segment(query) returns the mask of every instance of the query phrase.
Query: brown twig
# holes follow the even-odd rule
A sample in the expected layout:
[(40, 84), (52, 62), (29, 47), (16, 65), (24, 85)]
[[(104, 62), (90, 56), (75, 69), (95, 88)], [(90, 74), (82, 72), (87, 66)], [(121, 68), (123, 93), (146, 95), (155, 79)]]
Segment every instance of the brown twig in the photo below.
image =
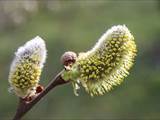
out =
[(51, 90), (55, 87), (59, 85), (61, 85), (69, 82), (64, 80), (63, 80), (61, 76), (62, 71), (61, 73), (60, 71), (60, 73), (58, 73), (56, 77), (52, 80), (44, 90), (45, 91), (41, 91), (43, 92), (41, 93), (30, 102), (28, 103), (21, 98), (19, 98), (19, 102), (17, 110), (15, 115), (13, 119), (14, 120), (20, 120), (33, 106), (38, 102)]

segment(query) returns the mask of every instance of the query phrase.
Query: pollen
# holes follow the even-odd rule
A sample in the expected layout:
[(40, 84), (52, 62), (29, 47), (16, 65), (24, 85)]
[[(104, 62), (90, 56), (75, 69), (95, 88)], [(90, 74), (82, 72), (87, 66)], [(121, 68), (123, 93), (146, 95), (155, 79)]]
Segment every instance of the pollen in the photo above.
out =
[(44, 62), (45, 62), (46, 54), (46, 50), (44, 41), (39, 37), (36, 37), (28, 42), (17, 50), (16, 55), (12, 63), (9, 76), (9, 83), (13, 90), (16, 95), (23, 98), (29, 95), (33, 92), (33, 89), (37, 86), (40, 79), (40, 77)]
[(73, 66), (74, 70), (76, 68), (80, 74), (78, 78), (77, 78), (82, 84), (82, 85), (88, 93), (92, 96), (102, 95), (107, 92), (109, 91), (115, 86), (119, 85), (123, 80), (129, 73), (128, 71), (129, 71), (132, 66), (137, 52), (136, 45), (134, 41), (134, 37), (133, 36), (125, 25), (119, 25), (113, 27), (106, 32), (98, 41), (96, 45), (89, 51), (78, 56), (77, 61)]

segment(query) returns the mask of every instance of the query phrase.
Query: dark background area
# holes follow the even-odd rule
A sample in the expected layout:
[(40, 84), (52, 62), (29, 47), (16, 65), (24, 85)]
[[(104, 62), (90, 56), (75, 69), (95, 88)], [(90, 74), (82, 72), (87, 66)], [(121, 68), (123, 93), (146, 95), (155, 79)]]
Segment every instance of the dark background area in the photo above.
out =
[(0, 119), (11, 119), (15, 112), (18, 100), (16, 96), (8, 92), (8, 76), (11, 62), (14, 56), (14, 53), (18, 47), (22, 45), (27, 41), (38, 35), (42, 37), (46, 42), (48, 53), (48, 57), (41, 78), (41, 84), (45, 85), (63, 68), (60, 62), (61, 55), (66, 51), (71, 50), (78, 53), (87, 51), (92, 47), (103, 33), (113, 25), (124, 24), (130, 29), (135, 38), (136, 44), (137, 42), (138, 53), (135, 64), (131, 70), (129, 75), (120, 86), (116, 87), (111, 91), (103, 96), (91, 98), (82, 88), (79, 92), (81, 96), (77, 97), (73, 94), (73, 92), (71, 84), (58, 87), (52, 91), (29, 112), (22, 120), (47, 119), (107, 119), (160, 119), (160, 93), (159, 95), (160, 87), (160, 4), (159, 0), (137, 0), (133, 1), (129, 0), (108, 0), (89, 0), (85, 1), (81, 0), (70, 1), (72, 0), (54, 1), (50, 0), (46, 1), (34, 0), (35, 1), (27, 0), (24, 1), (16, 0), (1, 1), (0, 2)]

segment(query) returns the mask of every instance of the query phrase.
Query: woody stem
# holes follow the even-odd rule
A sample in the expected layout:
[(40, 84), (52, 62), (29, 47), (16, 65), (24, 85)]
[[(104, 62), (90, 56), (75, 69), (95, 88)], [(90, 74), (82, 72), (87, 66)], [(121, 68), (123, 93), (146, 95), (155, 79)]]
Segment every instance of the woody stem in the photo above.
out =
[(56, 77), (51, 80), (51, 81), (44, 90), (44, 91), (41, 92), (38, 96), (34, 98), (31, 102), (27, 103), (26, 102), (24, 99), (20, 98), (19, 97), (19, 101), (16, 113), (13, 119), (14, 120), (20, 120), (33, 106), (37, 103), (46, 95), (47, 95), (47, 93), (57, 86), (60, 85), (62, 85), (68, 83), (68, 81), (63, 80), (61, 76), (61, 75), (63, 71), (62, 71), (56, 75)]

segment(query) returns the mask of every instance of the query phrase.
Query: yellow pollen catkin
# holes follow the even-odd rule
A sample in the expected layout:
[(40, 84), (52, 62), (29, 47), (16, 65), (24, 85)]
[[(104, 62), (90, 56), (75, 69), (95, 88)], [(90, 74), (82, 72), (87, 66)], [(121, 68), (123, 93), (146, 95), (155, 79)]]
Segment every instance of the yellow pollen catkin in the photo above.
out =
[(23, 98), (30, 95), (34, 92), (35, 88), (38, 84), (43, 66), (44, 63), (46, 58), (46, 50), (44, 41), (39, 37), (37, 37), (29, 41), (23, 46), (18, 49), (16, 53), (16, 55), (12, 63), (9, 76), (9, 81), (11, 88), (16, 95)]
[(136, 49), (136, 45), (134, 41), (134, 38), (128, 29), (125, 25), (119, 25), (113, 27), (106, 32), (98, 41), (94, 47), (89, 51), (85, 53), (80, 54), (76, 62), (71, 69), (75, 70), (76, 69), (78, 73), (77, 78), (88, 93), (92, 96), (98, 95), (102, 95), (107, 92), (113, 88), (113, 86), (119, 85), (123, 80), (129, 73), (129, 70), (133, 64), (136, 54), (137, 50)]

